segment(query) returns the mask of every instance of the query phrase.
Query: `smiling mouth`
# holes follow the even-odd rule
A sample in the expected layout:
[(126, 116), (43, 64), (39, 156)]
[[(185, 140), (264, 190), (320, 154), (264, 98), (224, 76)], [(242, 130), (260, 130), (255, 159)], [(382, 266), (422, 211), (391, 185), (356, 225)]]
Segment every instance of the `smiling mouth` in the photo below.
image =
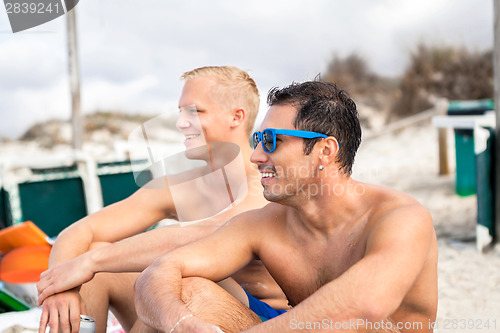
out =
[(263, 179), (268, 178), (276, 177), (275, 176), (276, 174), (275, 173), (267, 172), (261, 172), (261, 176)]
[(185, 137), (185, 141), (188, 141), (199, 137), (201, 135), (199, 134), (194, 134), (190, 135), (186, 135)]

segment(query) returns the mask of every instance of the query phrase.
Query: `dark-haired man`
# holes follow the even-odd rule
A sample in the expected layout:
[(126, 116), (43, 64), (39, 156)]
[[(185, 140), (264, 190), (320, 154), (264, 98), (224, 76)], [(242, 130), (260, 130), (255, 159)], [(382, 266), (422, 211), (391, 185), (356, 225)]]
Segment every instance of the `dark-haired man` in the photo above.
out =
[[(265, 198), (272, 202), (263, 208), (247, 212), (235, 217), (212, 235), (161, 257), (140, 275), (136, 282), (136, 307), (141, 320), (161, 331), (190, 332), (216, 332), (217, 326), (227, 333), (245, 329), (252, 332), (285, 332), (299, 330), (328, 331), (431, 332), (437, 309), (437, 245), (431, 217), (427, 210), (411, 197), (391, 189), (358, 182), (350, 177), (354, 157), (360, 142), (361, 132), (355, 104), (346, 93), (333, 84), (313, 81), (272, 90), (268, 98), (269, 110), (258, 132), (253, 135), (255, 149), (251, 159), (260, 169)], [(255, 258), (260, 258), (285, 293), (293, 309), (261, 324), (257, 318), (247, 327), (238, 326), (241, 319), (254, 318), (246, 307), (240, 304), (236, 316), (225, 313), (219, 304), (237, 301), (214, 283), (232, 274)]]

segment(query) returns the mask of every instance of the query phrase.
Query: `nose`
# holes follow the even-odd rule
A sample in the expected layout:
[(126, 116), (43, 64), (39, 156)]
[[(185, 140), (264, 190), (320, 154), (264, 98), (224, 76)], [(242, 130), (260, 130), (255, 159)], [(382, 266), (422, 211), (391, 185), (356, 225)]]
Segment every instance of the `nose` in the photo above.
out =
[(263, 150), (262, 146), (262, 142), (259, 142), (259, 143), (255, 148), (250, 158), (250, 161), (253, 163), (258, 165), (263, 163), (267, 162), (269, 158), (269, 154), (268, 154)]
[(181, 112), (176, 122), (176, 127), (181, 130), (189, 127), (190, 126), (190, 122), (188, 117), (182, 112)]

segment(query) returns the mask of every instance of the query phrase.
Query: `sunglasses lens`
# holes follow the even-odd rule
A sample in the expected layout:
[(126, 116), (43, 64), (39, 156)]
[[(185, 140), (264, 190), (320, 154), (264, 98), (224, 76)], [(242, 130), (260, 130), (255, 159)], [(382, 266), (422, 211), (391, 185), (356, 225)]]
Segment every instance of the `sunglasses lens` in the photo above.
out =
[(253, 148), (254, 150), (257, 146), (259, 142), (259, 134), (258, 132), (254, 132), (253, 135)]
[(268, 130), (267, 130), (262, 133), (263, 143), (263, 147), (266, 152), (271, 152), (273, 149), (274, 144), (274, 140), (272, 132)]

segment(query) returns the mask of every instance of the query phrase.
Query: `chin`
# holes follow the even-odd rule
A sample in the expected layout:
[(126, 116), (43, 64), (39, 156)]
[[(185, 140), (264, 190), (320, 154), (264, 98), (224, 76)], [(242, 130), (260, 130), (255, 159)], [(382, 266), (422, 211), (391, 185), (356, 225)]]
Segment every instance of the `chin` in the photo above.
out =
[(271, 202), (279, 202), (283, 200), (286, 197), (284, 193), (283, 194), (281, 190), (279, 191), (273, 191), (272, 188), (274, 187), (270, 186), (265, 186), (264, 189), (263, 194), (266, 200), (270, 201)]
[(208, 160), (210, 157), (208, 148), (205, 144), (200, 146), (196, 146), (191, 148), (186, 147), (185, 155), (187, 159), (196, 160)]
[(206, 144), (205, 140), (199, 137), (198, 138), (187, 140), (184, 143), (186, 150), (187, 150), (199, 147), (206, 145)]

